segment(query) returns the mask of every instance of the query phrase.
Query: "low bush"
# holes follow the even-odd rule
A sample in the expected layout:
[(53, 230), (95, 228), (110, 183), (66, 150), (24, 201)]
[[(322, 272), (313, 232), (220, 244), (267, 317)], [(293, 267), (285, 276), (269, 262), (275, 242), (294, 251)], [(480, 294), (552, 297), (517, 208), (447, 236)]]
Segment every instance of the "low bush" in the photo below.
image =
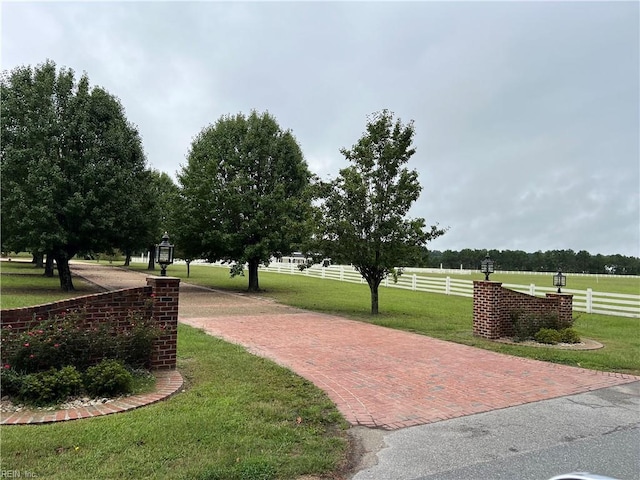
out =
[(84, 385), (87, 392), (92, 396), (112, 396), (130, 393), (133, 385), (133, 375), (129, 372), (121, 361), (111, 359), (107, 359), (94, 366), (88, 368), (84, 376)]
[(559, 331), (560, 335), (560, 342), (569, 344), (580, 343), (581, 339), (576, 330), (572, 328), (566, 328)]
[(22, 376), (19, 389), (18, 398), (33, 404), (38, 405), (53, 403), (66, 399), (71, 395), (79, 393), (82, 387), (82, 377), (75, 367), (71, 366), (67, 366), (59, 370), (52, 368), (48, 371), (28, 374)]
[[(46, 371), (31, 373), (21, 373), (11, 368), (3, 368), (0, 372), (0, 378), (3, 396), (7, 395), (13, 399), (31, 405), (39, 406), (55, 404), (75, 396), (86, 395), (94, 397), (124, 395), (132, 393), (135, 385), (134, 376), (124, 365), (121, 361), (111, 359), (103, 361), (91, 367), (82, 375), (74, 366), (66, 366), (60, 369), (52, 368)], [(138, 383), (143, 386), (153, 383), (153, 377), (147, 371), (136, 370)]]
[(548, 328), (542, 328), (535, 334), (534, 338), (537, 342), (541, 343), (550, 344), (558, 344), (561, 340), (561, 335), (559, 331), (554, 329)]
[(0, 396), (16, 396), (19, 394), (21, 385), (21, 375), (15, 370), (10, 368), (10, 365), (6, 364), (0, 371)]
[(559, 317), (557, 313), (552, 312), (541, 314), (531, 313), (521, 310), (513, 310), (510, 315), (514, 333), (513, 337), (515, 341), (521, 341), (534, 339), (536, 334), (542, 329), (550, 329), (557, 330), (559, 327)]
[(14, 331), (9, 327), (2, 330), (2, 349), (3, 367), (0, 372), (2, 385), (2, 393), (25, 403), (39, 405), (56, 403), (80, 392), (93, 396), (110, 396), (131, 393), (133, 388), (133, 375), (128, 369), (137, 370), (149, 367), (154, 342), (162, 331), (143, 317), (143, 312), (131, 312), (125, 323), (112, 321), (90, 322), (82, 311), (70, 311), (39, 322), (35, 327), (25, 331)]

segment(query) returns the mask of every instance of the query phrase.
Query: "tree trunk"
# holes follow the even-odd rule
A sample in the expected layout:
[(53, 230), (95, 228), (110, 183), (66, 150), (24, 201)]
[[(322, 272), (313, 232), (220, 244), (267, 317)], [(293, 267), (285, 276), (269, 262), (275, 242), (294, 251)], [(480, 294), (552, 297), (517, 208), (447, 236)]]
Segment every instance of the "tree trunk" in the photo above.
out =
[(378, 305), (379, 303), (379, 286), (382, 281), (384, 276), (382, 272), (377, 270), (373, 271), (365, 271), (363, 276), (367, 282), (370, 288), (371, 296), (371, 315), (378, 315), (379, 311)]
[(147, 270), (155, 270), (155, 245), (151, 245), (149, 251), (149, 258)]
[(40, 252), (37, 252), (33, 254), (32, 264), (33, 263), (35, 264), (35, 268), (40, 268), (38, 269), (44, 268), (43, 260), (44, 256), (44, 254)]
[(374, 285), (370, 285), (371, 297), (371, 314), (374, 315), (378, 315), (379, 311), (379, 294), (378, 292), (379, 282), (377, 283), (372, 284)]
[(259, 290), (258, 273), (259, 259), (250, 259), (248, 263), (249, 275), (249, 280), (248, 291), (254, 292), (258, 292)]
[(125, 261), (123, 266), (127, 267), (130, 266), (131, 260), (131, 255), (130, 251), (126, 251), (125, 256)]
[(58, 271), (61, 288), (64, 291), (74, 291), (75, 289), (72, 282), (72, 278), (70, 269), (69, 264), (69, 258), (66, 252), (60, 252), (55, 255), (55, 259)]
[(190, 265), (191, 261), (190, 259), (186, 259), (185, 262), (186, 262), (187, 270), (187, 276), (189, 279), (190, 275)]
[(50, 253), (47, 253), (46, 258), (44, 274), (45, 277), (52, 277), (54, 276), (53, 257)]

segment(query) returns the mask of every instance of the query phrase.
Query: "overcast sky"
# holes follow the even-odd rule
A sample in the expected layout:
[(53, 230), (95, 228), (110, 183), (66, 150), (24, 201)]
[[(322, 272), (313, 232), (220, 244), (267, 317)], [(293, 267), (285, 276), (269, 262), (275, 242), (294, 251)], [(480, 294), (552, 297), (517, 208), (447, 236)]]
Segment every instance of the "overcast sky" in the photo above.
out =
[(408, 165), (418, 170), (423, 190), (410, 215), (450, 228), (446, 234), (430, 244), (430, 249), (519, 249), (529, 251), (560, 249), (640, 256), (640, 15), (638, 2), (251, 2), (37, 2), (2, 2), (2, 70), (50, 60), (76, 71), (120, 98), (129, 120), (139, 127), (149, 165), (174, 177), (185, 161), (193, 136), (223, 115), (268, 110), (284, 129), (290, 129), (298, 140), (311, 170), (323, 178), (333, 177), (348, 164), (338, 149), (351, 146), (362, 136), (368, 114), (387, 108), (404, 122), (415, 120), (415, 154)]

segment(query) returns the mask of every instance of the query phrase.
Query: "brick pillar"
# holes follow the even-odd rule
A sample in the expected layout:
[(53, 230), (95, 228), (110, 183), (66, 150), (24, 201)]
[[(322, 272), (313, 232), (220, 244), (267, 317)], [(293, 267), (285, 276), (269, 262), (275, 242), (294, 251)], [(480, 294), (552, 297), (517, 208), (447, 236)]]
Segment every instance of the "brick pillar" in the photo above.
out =
[(489, 339), (496, 339), (502, 336), (500, 300), (501, 296), (501, 282), (481, 281), (474, 281), (473, 312), (473, 335)]
[(180, 279), (173, 277), (154, 276), (147, 278), (147, 285), (151, 286), (153, 302), (152, 315), (156, 325), (164, 331), (155, 343), (151, 361), (151, 369), (174, 369), (176, 365), (179, 287)]
[(573, 326), (572, 305), (572, 301), (573, 295), (569, 294), (547, 293), (545, 297), (555, 299), (557, 302), (557, 310), (559, 325), (563, 328), (567, 328)]

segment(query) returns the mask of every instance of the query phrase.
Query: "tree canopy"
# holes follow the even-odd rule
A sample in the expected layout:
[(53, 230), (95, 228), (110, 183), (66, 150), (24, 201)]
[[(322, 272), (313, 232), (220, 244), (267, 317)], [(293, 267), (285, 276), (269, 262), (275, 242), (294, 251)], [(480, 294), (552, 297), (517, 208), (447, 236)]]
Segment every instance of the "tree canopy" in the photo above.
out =
[(369, 117), (364, 134), (351, 149), (342, 148), (341, 152), (352, 165), (341, 170), (337, 178), (323, 187), (322, 199), (317, 220), (319, 229), (316, 235), (319, 250), (337, 262), (351, 263), (367, 282), (371, 291), (371, 314), (378, 314), (378, 287), (387, 276), (402, 273), (396, 268), (413, 263), (423, 255), (422, 249), (428, 241), (443, 234), (444, 230), (434, 226), (425, 229), (425, 221), (422, 217), (413, 219), (406, 217), (411, 206), (418, 198), (421, 190), (416, 171), (407, 169), (406, 165), (415, 150), (412, 146), (414, 127), (412, 122), (404, 126), (400, 120), (394, 121), (392, 112), (384, 110)]
[(147, 176), (141, 140), (135, 127), (127, 121), (124, 110), (118, 99), (99, 86), (91, 88), (86, 73), (77, 82), (72, 69), (57, 69), (54, 62), (48, 61), (36, 67), (22, 66), (1, 75), (1, 138), (0, 153), (3, 249), (15, 251), (25, 250), (47, 254), (55, 259), (62, 289), (71, 291), (73, 287), (68, 261), (78, 252), (101, 251), (132, 244), (131, 238), (139, 236), (140, 199), (146, 195)]
[(176, 236), (185, 254), (191, 258), (205, 258), (210, 261), (224, 260), (240, 265), (249, 264), (249, 291), (259, 291), (258, 270), (259, 264), (268, 264), (271, 258), (287, 254), (305, 237), (311, 202), (309, 192), (311, 175), (298, 144), (292, 133), (281, 129), (274, 117), (267, 113), (252, 111), (248, 117), (242, 114), (222, 117), (199, 133), (192, 143), (186, 164), (179, 173), (180, 195)]

